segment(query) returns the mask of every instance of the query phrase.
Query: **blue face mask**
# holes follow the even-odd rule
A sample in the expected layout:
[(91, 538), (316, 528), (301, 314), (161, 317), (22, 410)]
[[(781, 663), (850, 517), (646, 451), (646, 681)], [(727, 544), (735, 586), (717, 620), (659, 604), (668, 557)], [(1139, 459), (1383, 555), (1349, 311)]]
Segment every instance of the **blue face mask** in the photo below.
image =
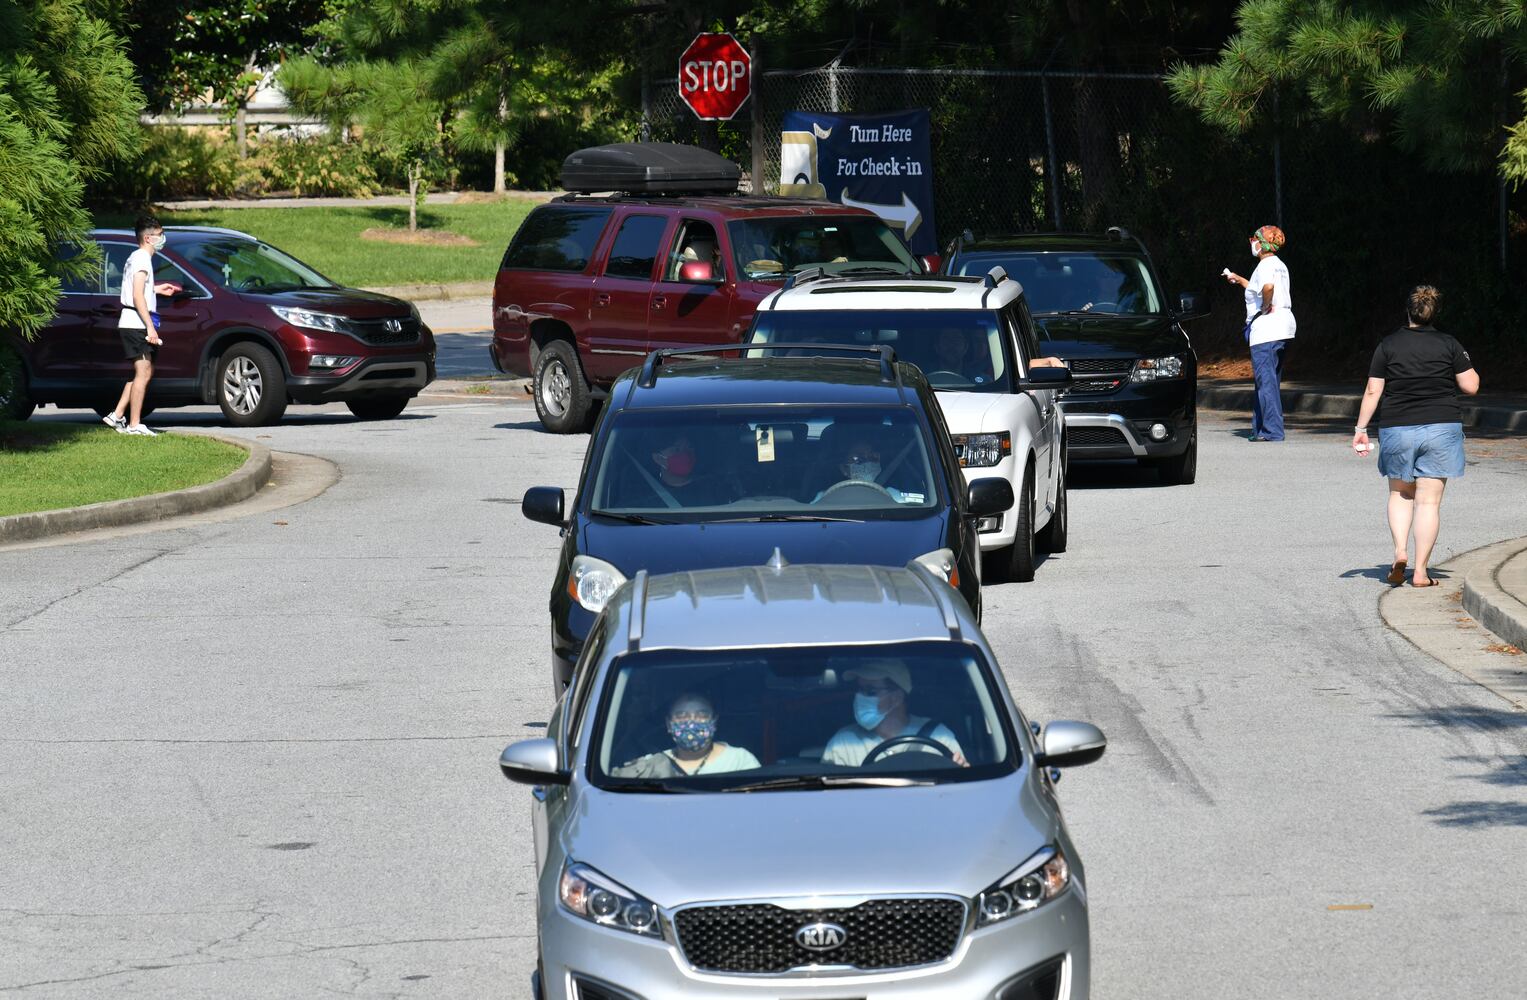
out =
[(879, 708), (880, 696), (858, 693), (854, 699), (854, 713), (856, 721), (861, 727), (867, 730), (874, 730), (884, 719), (888, 713)]
[(849, 478), (856, 481), (873, 482), (877, 480), (882, 468), (878, 461), (865, 461), (863, 462), (850, 462), (847, 466)]
[(677, 748), (691, 752), (705, 750), (712, 745), (717, 723), (713, 721), (702, 722), (690, 720), (675, 722), (669, 722), (668, 731)]

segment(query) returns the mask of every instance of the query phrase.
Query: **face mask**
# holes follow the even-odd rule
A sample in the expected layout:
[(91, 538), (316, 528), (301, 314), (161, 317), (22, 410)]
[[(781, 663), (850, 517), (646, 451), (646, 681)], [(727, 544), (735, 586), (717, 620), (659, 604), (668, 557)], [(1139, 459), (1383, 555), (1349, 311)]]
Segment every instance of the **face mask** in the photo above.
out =
[(715, 720), (705, 722), (687, 720), (668, 723), (668, 732), (677, 748), (687, 751), (700, 751), (709, 748), (712, 744), (716, 728)]
[(1255, 257), (1259, 257), (1262, 251), (1261, 244), (1257, 241), (1251, 241), (1250, 246), (1250, 252)]
[(670, 475), (678, 477), (687, 477), (693, 472), (695, 464), (695, 456), (692, 450), (680, 449), (671, 452), (663, 457), (664, 470)]
[(854, 704), (854, 713), (856, 721), (862, 728), (873, 731), (884, 719), (888, 713), (879, 708), (880, 697), (876, 696), (860, 693), (855, 695)]
[(166, 237), (162, 234), (151, 238), (150, 245), (156, 252), (163, 249), (166, 244)]
[(873, 461), (847, 463), (848, 475), (850, 479), (867, 482), (876, 480), (882, 470), (881, 463)]

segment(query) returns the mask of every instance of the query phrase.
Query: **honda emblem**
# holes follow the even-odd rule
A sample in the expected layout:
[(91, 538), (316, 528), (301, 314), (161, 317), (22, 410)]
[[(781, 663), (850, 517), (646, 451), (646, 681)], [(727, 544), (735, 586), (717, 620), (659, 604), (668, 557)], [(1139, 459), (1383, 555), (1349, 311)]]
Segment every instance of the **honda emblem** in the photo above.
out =
[(397, 319), (387, 319), (384, 324), (385, 330), (390, 333), (398, 333), (402, 331), (402, 321)]

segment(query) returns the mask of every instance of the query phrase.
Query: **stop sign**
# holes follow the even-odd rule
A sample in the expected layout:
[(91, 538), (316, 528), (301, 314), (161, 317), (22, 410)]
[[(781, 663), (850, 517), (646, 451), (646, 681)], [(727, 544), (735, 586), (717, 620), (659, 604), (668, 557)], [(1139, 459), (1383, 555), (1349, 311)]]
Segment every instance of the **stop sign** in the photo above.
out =
[(681, 99), (703, 120), (729, 120), (734, 117), (751, 94), (751, 56), (729, 33), (702, 33), (693, 40), (680, 57), (678, 82)]

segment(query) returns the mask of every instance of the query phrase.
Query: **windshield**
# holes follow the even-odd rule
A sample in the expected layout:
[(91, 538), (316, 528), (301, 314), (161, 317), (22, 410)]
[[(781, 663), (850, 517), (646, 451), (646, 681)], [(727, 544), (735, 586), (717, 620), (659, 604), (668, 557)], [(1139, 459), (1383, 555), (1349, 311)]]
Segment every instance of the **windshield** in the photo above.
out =
[[(894, 349), (898, 359), (918, 365), (936, 390), (972, 392), (1011, 392), (1010, 340), (995, 313), (970, 310), (865, 310), (777, 311), (755, 313), (755, 324), (746, 341), (750, 343), (786, 342), (815, 344), (886, 345)], [(809, 350), (784, 348), (772, 353), (784, 356), (812, 354)]]
[(594, 784), (616, 791), (742, 791), (843, 786), (929, 784), (996, 777), (1017, 768), (1015, 745), (985, 660), (975, 647), (947, 641), (864, 646), (727, 650), (719, 652), (651, 651), (620, 657), (611, 664), (590, 741), (589, 774)]
[(177, 238), (175, 249), (210, 280), (223, 288), (246, 292), (271, 292), (310, 288), (334, 288), (335, 284), (316, 271), (292, 257), (266, 244), (236, 237), (212, 236), (208, 237)]
[(878, 218), (846, 216), (832, 217), (808, 216), (776, 218), (754, 218), (731, 222), (728, 226), (738, 273), (751, 280), (781, 279), (783, 275), (815, 264), (832, 273), (920, 273), (923, 269), (899, 237)]
[(984, 275), (994, 266), (1002, 266), (1023, 288), (1031, 313), (1038, 315), (1074, 312), (1122, 315), (1156, 315), (1162, 312), (1161, 298), (1143, 258), (1125, 254), (1038, 252), (1001, 255), (984, 253), (959, 259), (957, 273), (963, 275)]
[(911, 407), (775, 406), (625, 410), (616, 414), (596, 458), (589, 491), (591, 514), (662, 523), (727, 520), (858, 520), (924, 517), (940, 503), (922, 426)]

